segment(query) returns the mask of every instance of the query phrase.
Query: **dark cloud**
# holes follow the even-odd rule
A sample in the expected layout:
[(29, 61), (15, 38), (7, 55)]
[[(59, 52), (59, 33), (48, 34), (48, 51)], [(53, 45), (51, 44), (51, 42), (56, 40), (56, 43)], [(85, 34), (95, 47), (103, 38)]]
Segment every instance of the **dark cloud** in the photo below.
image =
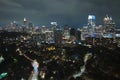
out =
[(23, 18), (26, 17), (27, 17), (29, 21), (31, 21), (35, 24), (43, 25), (51, 23), (49, 22), (52, 21), (56, 21), (61, 25), (68, 24), (77, 26), (82, 25), (87, 23), (87, 16), (88, 14), (92, 14), (96, 15), (96, 23), (101, 24), (102, 24), (103, 17), (107, 14), (108, 14), (113, 17), (114, 20), (115, 18), (116, 23), (118, 23), (119, 25), (120, 19), (119, 20), (120, 15), (120, 11), (119, 7), (120, 3), (120, 0), (85, 0), (0, 0), (0, 24), (6, 24), (11, 21), (14, 20), (19, 21), (17, 22), (22, 23)]

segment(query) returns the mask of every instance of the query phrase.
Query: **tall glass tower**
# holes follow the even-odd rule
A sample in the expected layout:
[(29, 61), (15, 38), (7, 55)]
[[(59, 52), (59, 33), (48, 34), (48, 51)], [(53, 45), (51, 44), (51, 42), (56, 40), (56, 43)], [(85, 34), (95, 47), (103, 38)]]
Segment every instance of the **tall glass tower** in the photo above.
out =
[(92, 35), (95, 31), (95, 16), (93, 15), (88, 15), (88, 33)]

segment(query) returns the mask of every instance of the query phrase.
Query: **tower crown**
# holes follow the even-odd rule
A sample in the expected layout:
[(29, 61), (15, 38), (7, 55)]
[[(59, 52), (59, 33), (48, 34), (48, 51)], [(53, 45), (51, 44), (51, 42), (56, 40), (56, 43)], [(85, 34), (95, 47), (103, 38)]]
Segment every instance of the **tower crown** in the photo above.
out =
[(28, 21), (26, 20), (28, 19), (24, 18), (24, 22)]

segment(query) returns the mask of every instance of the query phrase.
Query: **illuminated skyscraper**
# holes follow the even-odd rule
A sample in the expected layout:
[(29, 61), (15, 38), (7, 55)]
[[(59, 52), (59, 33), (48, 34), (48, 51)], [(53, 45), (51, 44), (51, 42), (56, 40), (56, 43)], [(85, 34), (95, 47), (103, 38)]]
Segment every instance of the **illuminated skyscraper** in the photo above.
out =
[(111, 33), (112, 31), (112, 34), (115, 30), (115, 23), (112, 18), (113, 17), (108, 17), (110, 16), (106, 15), (103, 21), (104, 21), (104, 32), (107, 33)]
[(93, 34), (95, 30), (95, 25), (96, 27), (95, 22), (95, 16), (93, 15), (88, 15), (88, 33), (92, 35)]
[(26, 32), (27, 30), (27, 20), (28, 19), (24, 18), (23, 23), (23, 32)]
[(28, 19), (24, 18), (24, 24), (26, 27), (27, 20)]
[(54, 30), (56, 29), (58, 24), (56, 23), (58, 22), (51, 22), (51, 29)]
[(114, 38), (115, 40), (115, 23), (112, 18), (113, 17), (109, 17), (108, 15), (106, 15), (103, 21), (104, 21), (104, 32), (103, 30), (104, 35), (108, 37), (109, 38)]

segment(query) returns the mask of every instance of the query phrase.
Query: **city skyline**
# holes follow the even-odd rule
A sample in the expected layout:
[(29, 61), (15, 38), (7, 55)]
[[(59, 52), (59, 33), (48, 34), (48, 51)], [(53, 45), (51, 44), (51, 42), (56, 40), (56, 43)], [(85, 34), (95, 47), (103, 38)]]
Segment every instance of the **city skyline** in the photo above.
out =
[(54, 22), (54, 21), (58, 22), (58, 25), (64, 25), (68, 24), (68, 25), (76, 27), (81, 27), (86, 24), (87, 24), (87, 18), (89, 14), (97, 16), (96, 17), (96, 24), (103, 24), (103, 19), (106, 15), (107, 14), (112, 17), (115, 22), (115, 23), (119, 25), (120, 20), (119, 15), (120, 17), (120, 12), (119, 8), (120, 2), (119, 0), (113, 0), (115, 1), (109, 0), (102, 0), (98, 1), (94, 0), (59, 0), (50, 0), (52, 1), (44, 0), (9, 0), (1, 0), (0, 3), (0, 25), (4, 25), (8, 24), (12, 21), (17, 21), (19, 25), (23, 23), (23, 19), (25, 16), (28, 20), (28, 21), (40, 26), (45, 25), (50, 25), (50, 22)]

